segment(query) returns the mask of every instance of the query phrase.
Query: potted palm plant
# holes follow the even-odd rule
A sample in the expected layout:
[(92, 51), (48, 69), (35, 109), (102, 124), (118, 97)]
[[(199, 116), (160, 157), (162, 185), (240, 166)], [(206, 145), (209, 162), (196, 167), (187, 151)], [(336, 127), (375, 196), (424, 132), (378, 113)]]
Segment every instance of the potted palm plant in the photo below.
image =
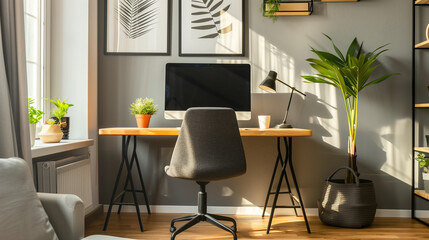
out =
[(47, 100), (54, 104), (55, 106), (54, 110), (52, 112), (53, 117), (51, 118), (53, 119), (59, 124), (60, 124), (61, 131), (63, 132), (63, 139), (67, 139), (69, 138), (70, 118), (71, 117), (65, 117), (70, 107), (74, 106), (75, 105), (65, 102), (69, 99), (66, 99), (63, 101), (55, 96), (55, 100), (49, 99), (45, 99)]
[(415, 159), (415, 160), (419, 162), (420, 169), (421, 168), (423, 169), (422, 174), (424, 185), (425, 192), (429, 193), (429, 169), (428, 171), (429, 165), (429, 158), (426, 158), (425, 154), (420, 153)]
[[(371, 224), (375, 214), (375, 197), (373, 183), (369, 180), (358, 180), (359, 174), (357, 164), (356, 144), (358, 108), (359, 92), (369, 86), (382, 82), (397, 73), (390, 74), (374, 79), (370, 79), (371, 75), (378, 67), (375, 63), (378, 57), (387, 50), (384, 45), (371, 52), (363, 53), (362, 44), (359, 45), (356, 38), (352, 41), (347, 50), (346, 55), (342, 53), (335, 44), (331, 37), (325, 34), (332, 44), (336, 53), (331, 53), (318, 50), (311, 48), (311, 51), (316, 54), (319, 59), (312, 58), (306, 59), (310, 64), (318, 73), (316, 76), (302, 76), (307, 82), (328, 84), (337, 88), (341, 91), (345, 105), (349, 129), (348, 148), (348, 162), (349, 166), (345, 180), (335, 182), (342, 185), (337, 187), (342, 189), (359, 187), (356, 191), (361, 192), (367, 200), (368, 208), (363, 208), (348, 206), (346, 201), (343, 206), (340, 206), (340, 211), (335, 212), (330, 212), (326, 205), (328, 200), (323, 197), (329, 197), (326, 188), (322, 196), (322, 200), (319, 204), (319, 211), (322, 222), (332, 225), (347, 227), (363, 227)], [(349, 223), (344, 215), (348, 210), (355, 211), (360, 216), (367, 211), (366, 219), (356, 219)], [(353, 214), (348, 213), (349, 220)], [(373, 205), (370, 201), (374, 201)], [(340, 212), (343, 208), (343, 213)]]
[(139, 98), (135, 100), (135, 102), (130, 105), (130, 111), (131, 115), (135, 115), (136, 120), (138, 128), (148, 128), (151, 116), (155, 114), (158, 110), (156, 104), (155, 106), (154, 101), (152, 98), (148, 98), (142, 99), (143, 98)]
[(44, 112), (40, 110), (38, 110), (33, 106), (34, 102), (34, 100), (30, 98), (28, 98), (28, 115), (30, 127), (30, 133), (31, 147), (33, 147), (35, 143), (36, 131), (36, 124), (39, 123), (43, 116)]

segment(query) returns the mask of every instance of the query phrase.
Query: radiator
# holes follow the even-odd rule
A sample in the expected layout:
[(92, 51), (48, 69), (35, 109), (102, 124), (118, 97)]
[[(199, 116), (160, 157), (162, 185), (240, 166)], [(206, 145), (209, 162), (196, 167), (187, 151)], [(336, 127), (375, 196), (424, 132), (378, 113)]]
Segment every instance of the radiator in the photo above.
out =
[(83, 200), (85, 208), (86, 209), (92, 206), (91, 172), (91, 168), (89, 154), (85, 155), (82, 155), (64, 158), (64, 159), (53, 161), (45, 161), (37, 163), (37, 186), (39, 192), (75, 194)]

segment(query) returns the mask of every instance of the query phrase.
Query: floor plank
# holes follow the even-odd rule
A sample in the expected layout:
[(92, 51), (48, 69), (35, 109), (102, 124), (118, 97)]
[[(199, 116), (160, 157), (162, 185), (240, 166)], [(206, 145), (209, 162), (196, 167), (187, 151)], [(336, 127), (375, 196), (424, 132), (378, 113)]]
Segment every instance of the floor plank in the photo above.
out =
[[(312, 234), (307, 234), (303, 218), (290, 216), (275, 216), (270, 234), (266, 235), (266, 228), (268, 221), (268, 217), (262, 218), (259, 216), (240, 216), (233, 216), (237, 221), (239, 239), (308, 239), (318, 240), (327, 239), (354, 239), (352, 240), (367, 239), (387, 240), (396, 239), (429, 239), (429, 228), (415, 221), (408, 218), (376, 218), (372, 226), (362, 229), (351, 229), (331, 227), (323, 225), (317, 217), (310, 217), (309, 220)], [(86, 235), (100, 234), (137, 239), (170, 239), (171, 233), (169, 232), (170, 220), (175, 217), (182, 216), (185, 214), (151, 214), (150, 216), (146, 214), (142, 214), (143, 223), (145, 230), (143, 233), (139, 231), (138, 221), (135, 213), (122, 213), (119, 215), (112, 213), (110, 222), (107, 231), (102, 231), (105, 216), (101, 216), (86, 227)], [(197, 239), (201, 240), (210, 239), (220, 240), (227, 239), (232, 239), (231, 235), (207, 223), (203, 222), (178, 235), (177, 240), (187, 239), (188, 240)], [(177, 227), (182, 225), (176, 224)]]

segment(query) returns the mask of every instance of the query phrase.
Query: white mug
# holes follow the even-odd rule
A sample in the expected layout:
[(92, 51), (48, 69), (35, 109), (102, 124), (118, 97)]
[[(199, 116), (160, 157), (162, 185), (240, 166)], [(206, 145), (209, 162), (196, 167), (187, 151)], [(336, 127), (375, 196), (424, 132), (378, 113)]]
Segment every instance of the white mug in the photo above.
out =
[(262, 129), (268, 129), (270, 126), (270, 122), (271, 116), (269, 115), (260, 115), (258, 116), (259, 124), (259, 128)]

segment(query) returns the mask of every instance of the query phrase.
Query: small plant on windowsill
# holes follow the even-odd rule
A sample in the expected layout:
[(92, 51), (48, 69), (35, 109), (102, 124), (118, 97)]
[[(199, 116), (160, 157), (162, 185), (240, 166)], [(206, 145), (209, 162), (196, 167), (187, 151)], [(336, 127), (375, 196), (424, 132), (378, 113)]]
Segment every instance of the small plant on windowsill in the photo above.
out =
[(130, 111), (131, 115), (135, 115), (136, 120), (138, 128), (148, 128), (151, 116), (155, 114), (158, 110), (156, 104), (155, 106), (154, 101), (152, 98), (148, 98), (142, 99), (143, 98), (139, 98), (135, 100), (135, 102), (130, 105)]
[(415, 159), (418, 163), (419, 161), (419, 167), (423, 169), (422, 173), (424, 184), (425, 192), (429, 193), (429, 172), (428, 167), (429, 169), (429, 158), (426, 157), (425, 154), (419, 153)]
[(67, 113), (69, 108), (75, 105), (65, 102), (69, 99), (66, 99), (63, 101), (55, 96), (55, 100), (49, 99), (45, 99), (47, 100), (54, 104), (55, 106), (54, 110), (52, 112), (53, 117), (52, 117), (59, 125), (60, 123), (61, 130), (63, 133), (63, 139), (68, 139), (69, 133), (70, 122), (70, 118), (65, 116)]
[(38, 110), (33, 106), (34, 102), (34, 100), (30, 98), (28, 98), (28, 115), (29, 121), (30, 133), (31, 147), (33, 147), (35, 143), (36, 131), (36, 124), (39, 123), (42, 118), (43, 118), (44, 112), (40, 110)]

